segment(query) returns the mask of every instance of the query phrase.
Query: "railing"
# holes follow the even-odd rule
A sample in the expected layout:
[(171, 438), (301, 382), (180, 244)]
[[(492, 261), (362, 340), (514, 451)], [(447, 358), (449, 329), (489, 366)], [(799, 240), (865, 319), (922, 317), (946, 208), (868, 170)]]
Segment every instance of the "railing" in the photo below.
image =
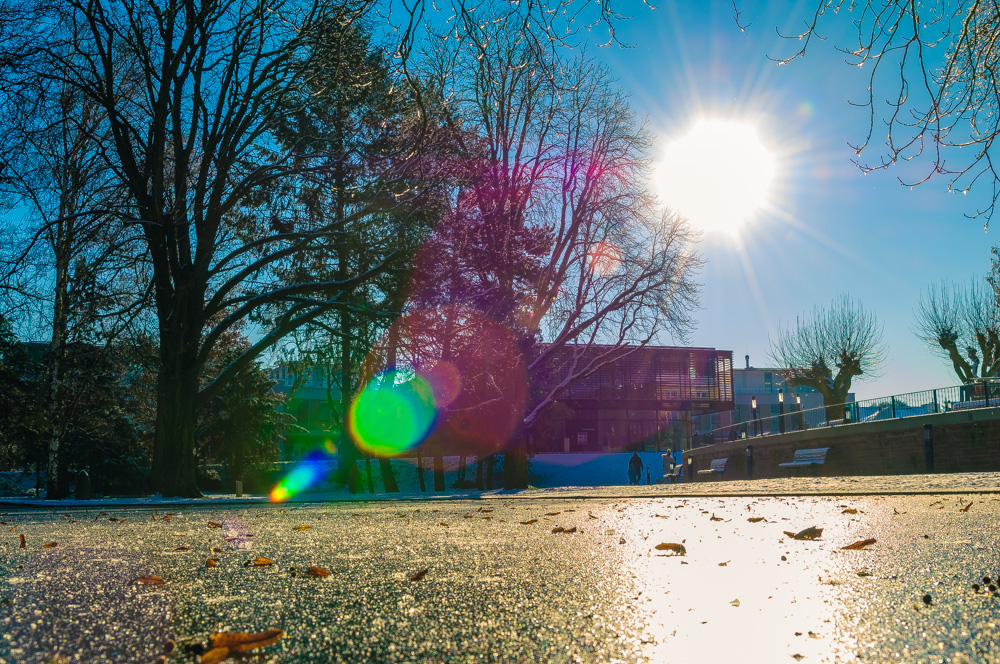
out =
[[(770, 415), (711, 430), (691, 439), (694, 447), (721, 442), (814, 428), (901, 418), (979, 408), (1000, 407), (1000, 378), (992, 378), (970, 384), (887, 396), (835, 405), (836, 413), (843, 415), (839, 418), (828, 418), (829, 409), (825, 406), (804, 410), (787, 409), (782, 415)], [(822, 413), (822, 422), (818, 425), (810, 427), (808, 420), (811, 413)]]

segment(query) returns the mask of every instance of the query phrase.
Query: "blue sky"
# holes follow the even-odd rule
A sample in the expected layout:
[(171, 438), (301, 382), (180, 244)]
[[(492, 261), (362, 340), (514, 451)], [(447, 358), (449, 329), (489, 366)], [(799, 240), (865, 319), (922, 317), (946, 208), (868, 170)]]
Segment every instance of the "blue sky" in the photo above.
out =
[[(732, 2), (663, 3), (655, 10), (629, 6), (634, 20), (619, 25), (618, 36), (634, 48), (587, 48), (591, 54), (605, 61), (631, 96), (635, 112), (648, 119), (661, 147), (703, 115), (744, 118), (757, 124), (760, 138), (779, 155), (779, 171), (772, 195), (777, 206), (745, 225), (741, 245), (719, 236), (705, 236), (699, 248), (707, 263), (700, 277), (704, 294), (691, 344), (732, 350), (738, 367), (748, 353), (754, 366), (767, 366), (768, 336), (800, 314), (845, 292), (878, 314), (889, 353), (878, 378), (853, 384), (858, 399), (952, 385), (958, 382), (946, 363), (914, 335), (914, 310), (921, 292), (944, 278), (963, 282), (988, 273), (996, 229), (984, 234), (982, 221), (963, 217), (987, 192), (988, 182), (967, 196), (947, 193), (945, 180), (940, 178), (912, 189), (899, 184), (902, 168), (863, 174), (851, 161), (856, 155), (848, 143), (862, 140), (868, 124), (867, 109), (851, 107), (848, 100), (862, 100), (868, 80), (866, 70), (848, 66), (835, 46), (850, 47), (850, 15), (830, 16), (821, 32), (829, 39), (814, 43), (805, 57), (781, 67), (766, 58), (789, 56), (799, 45), (777, 36), (775, 27), (788, 34), (799, 30), (809, 6), (739, 1), (744, 33), (734, 23)], [(878, 161), (883, 131), (863, 158)]]

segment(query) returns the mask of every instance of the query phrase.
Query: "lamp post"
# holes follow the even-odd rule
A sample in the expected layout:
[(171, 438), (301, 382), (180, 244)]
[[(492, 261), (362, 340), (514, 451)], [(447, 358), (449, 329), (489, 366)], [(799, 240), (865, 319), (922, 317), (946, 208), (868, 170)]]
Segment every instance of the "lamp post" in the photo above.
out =
[(751, 398), (752, 416), (754, 428), (754, 436), (758, 436), (758, 428), (759, 424), (757, 416), (757, 405), (756, 396), (752, 396)]
[(802, 412), (801, 403), (801, 396), (797, 394), (796, 396), (796, 400), (798, 415), (798, 427), (800, 431), (805, 429), (804, 424), (804, 417)]
[(780, 387), (778, 391), (779, 411), (779, 433), (783, 434), (785, 432), (784, 413), (784, 404), (783, 391)]

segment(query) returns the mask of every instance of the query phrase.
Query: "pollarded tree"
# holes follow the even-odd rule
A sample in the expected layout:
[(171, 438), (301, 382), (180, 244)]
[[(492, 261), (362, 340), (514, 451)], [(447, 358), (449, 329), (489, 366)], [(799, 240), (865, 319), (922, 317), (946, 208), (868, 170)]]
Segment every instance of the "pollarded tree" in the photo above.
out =
[(1000, 310), (997, 306), (996, 295), (981, 279), (974, 279), (964, 288), (957, 284), (942, 282), (936, 287), (931, 287), (920, 298), (916, 315), (917, 335), (929, 345), (939, 351), (949, 360), (956, 375), (962, 383), (969, 383), (984, 378), (1000, 376)]
[(865, 171), (888, 168), (901, 161), (922, 160), (925, 165), (922, 175), (902, 183), (911, 186), (941, 175), (948, 178), (948, 190), (968, 192), (977, 182), (993, 188), (989, 205), (969, 216), (985, 216), (987, 225), (1000, 199), (1000, 178), (994, 146), (1000, 134), (1000, 88), (997, 84), (996, 64), (1000, 53), (1000, 6), (996, 1), (960, 0), (949, 3), (920, 3), (909, 0), (864, 0), (860, 2), (818, 0), (804, 31), (791, 36), (801, 45), (794, 55), (779, 61), (783, 64), (803, 56), (814, 39), (824, 39), (817, 34), (824, 21), (851, 20), (856, 28), (857, 40), (841, 47), (849, 64), (867, 69), (870, 80), (860, 104), (871, 112), (868, 132), (855, 147), (859, 154), (870, 149), (877, 128), (888, 127), (880, 158), (857, 164)]
[(868, 311), (859, 303), (845, 295), (835, 299), (826, 307), (815, 307), (810, 315), (797, 316), (794, 328), (779, 328), (776, 338), (770, 339), (770, 356), (777, 366), (785, 368), (785, 378), (794, 386), (812, 387), (823, 396), (827, 420), (842, 418), (841, 405), (846, 402), (853, 379), (875, 377), (887, 351), (882, 339), (882, 328), (874, 314)]

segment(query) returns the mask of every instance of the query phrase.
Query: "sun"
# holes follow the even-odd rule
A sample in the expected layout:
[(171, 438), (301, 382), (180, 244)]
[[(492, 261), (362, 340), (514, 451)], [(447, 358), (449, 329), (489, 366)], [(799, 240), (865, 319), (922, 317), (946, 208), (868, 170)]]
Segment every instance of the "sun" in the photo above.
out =
[(691, 221), (693, 225), (707, 233), (717, 233), (738, 236), (741, 228), (770, 204), (769, 195), (777, 168), (775, 154), (760, 140), (756, 127), (751, 123), (720, 119), (699, 119), (685, 134), (666, 144), (656, 169), (656, 186), (662, 202)]

